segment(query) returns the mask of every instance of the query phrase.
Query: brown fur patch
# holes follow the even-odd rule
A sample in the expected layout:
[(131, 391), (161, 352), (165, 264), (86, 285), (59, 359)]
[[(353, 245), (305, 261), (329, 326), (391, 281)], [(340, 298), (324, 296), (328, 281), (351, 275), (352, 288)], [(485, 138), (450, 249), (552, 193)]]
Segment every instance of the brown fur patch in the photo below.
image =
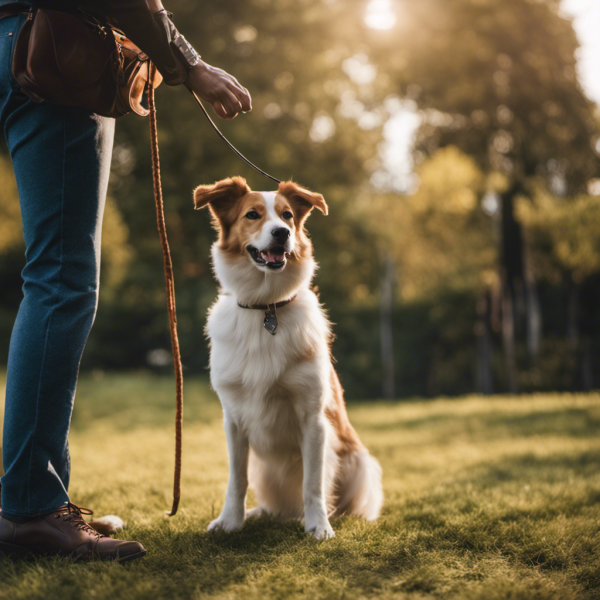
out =
[[(231, 210), (228, 216), (230, 223), (227, 234), (220, 237), (219, 244), (219, 248), (227, 254), (232, 255), (243, 255), (249, 243), (250, 237), (254, 234), (262, 227), (266, 213), (266, 206), (263, 196), (257, 192), (249, 192), (240, 199)], [(260, 215), (260, 219), (253, 219), (243, 218), (250, 210), (254, 210)]]
[(326, 408), (324, 412), (336, 431), (340, 442), (339, 455), (344, 456), (356, 452), (364, 447), (357, 434), (350, 422), (347, 413), (343, 395), (343, 390), (337, 374), (332, 365), (330, 379), (330, 383), (334, 400), (333, 405)]
[(313, 208), (317, 208), (326, 215), (328, 214), (328, 207), (322, 195), (311, 191), (291, 181), (286, 182), (280, 182), (278, 190), (279, 194), (285, 196), (293, 207), (293, 212), (300, 227), (302, 227), (305, 220)]
[(245, 197), (251, 191), (244, 178), (238, 176), (236, 177), (228, 178), (211, 185), (201, 185), (194, 189), (194, 199), (195, 209), (200, 209), (209, 206), (214, 223), (222, 238), (227, 238), (231, 227), (238, 217), (238, 208), (239, 200)]
[(316, 356), (316, 350), (313, 346), (309, 346), (303, 350), (303, 352), (298, 355), (297, 359), (300, 361), (309, 361), (313, 360)]

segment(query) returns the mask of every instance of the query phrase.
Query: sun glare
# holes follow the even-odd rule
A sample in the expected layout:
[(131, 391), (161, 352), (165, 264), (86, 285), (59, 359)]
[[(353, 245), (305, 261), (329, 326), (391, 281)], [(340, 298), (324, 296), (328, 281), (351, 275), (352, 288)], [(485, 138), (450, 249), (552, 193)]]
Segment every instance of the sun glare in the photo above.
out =
[(367, 6), (364, 20), (366, 25), (370, 28), (374, 29), (383, 30), (391, 29), (395, 25), (397, 18), (394, 10), (392, 6), (391, 0), (372, 0)]

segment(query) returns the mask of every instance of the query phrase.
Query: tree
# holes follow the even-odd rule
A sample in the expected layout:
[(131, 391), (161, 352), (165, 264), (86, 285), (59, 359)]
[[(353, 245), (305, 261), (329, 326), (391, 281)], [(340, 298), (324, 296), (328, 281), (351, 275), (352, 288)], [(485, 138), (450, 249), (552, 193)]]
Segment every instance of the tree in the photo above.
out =
[(506, 182), (499, 194), (499, 268), (503, 300), (503, 333), (509, 389), (517, 390), (517, 369), (514, 342), (516, 336), (526, 339), (533, 359), (539, 345), (538, 338), (540, 329), (538, 303), (521, 225), (515, 213), (515, 198), (528, 194), (530, 180), (535, 177), (543, 178), (547, 185), (566, 197), (583, 192), (589, 179), (598, 173), (600, 162), (591, 145), (597, 132), (592, 105), (582, 92), (575, 75), (575, 53), (577, 42), (571, 23), (558, 13), (558, 2), (525, 0), (424, 0), (398, 3), (402, 16), (395, 32), (370, 39), (372, 62), (386, 71), (395, 91), (414, 100), (422, 112), (423, 119), (416, 146), (417, 156), (432, 156), (438, 148), (454, 145), (473, 158), (485, 175), (500, 173)]

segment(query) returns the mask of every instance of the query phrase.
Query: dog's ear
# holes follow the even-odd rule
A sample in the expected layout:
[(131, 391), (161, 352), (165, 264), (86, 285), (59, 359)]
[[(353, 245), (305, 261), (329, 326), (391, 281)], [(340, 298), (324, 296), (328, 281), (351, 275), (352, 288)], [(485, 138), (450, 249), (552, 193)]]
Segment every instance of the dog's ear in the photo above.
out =
[(234, 202), (246, 194), (251, 191), (244, 178), (237, 176), (230, 178), (224, 179), (211, 185), (201, 185), (195, 188), (193, 193), (195, 209), (197, 210), (207, 206), (216, 211), (221, 207)]
[(224, 235), (227, 235), (230, 225), (235, 221), (235, 217), (237, 201), (251, 191), (244, 178), (238, 176), (230, 178), (224, 179), (211, 185), (201, 185), (196, 188), (193, 193), (195, 209), (197, 210), (208, 206), (214, 219), (215, 225), (223, 231)]
[(328, 207), (322, 195), (311, 191), (291, 181), (279, 183), (278, 192), (286, 197), (290, 202), (297, 213), (301, 222), (306, 218), (313, 208), (316, 208), (326, 215), (328, 214)]

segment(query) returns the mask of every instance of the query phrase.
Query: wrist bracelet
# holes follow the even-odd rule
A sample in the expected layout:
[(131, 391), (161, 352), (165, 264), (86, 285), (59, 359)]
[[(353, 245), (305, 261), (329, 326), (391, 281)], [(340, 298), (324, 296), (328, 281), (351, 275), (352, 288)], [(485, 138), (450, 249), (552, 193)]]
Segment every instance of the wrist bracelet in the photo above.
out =
[(184, 36), (179, 33), (172, 20), (173, 14), (163, 9), (153, 14), (153, 18), (166, 30), (169, 46), (174, 57), (181, 67), (186, 73), (200, 62), (200, 56)]

